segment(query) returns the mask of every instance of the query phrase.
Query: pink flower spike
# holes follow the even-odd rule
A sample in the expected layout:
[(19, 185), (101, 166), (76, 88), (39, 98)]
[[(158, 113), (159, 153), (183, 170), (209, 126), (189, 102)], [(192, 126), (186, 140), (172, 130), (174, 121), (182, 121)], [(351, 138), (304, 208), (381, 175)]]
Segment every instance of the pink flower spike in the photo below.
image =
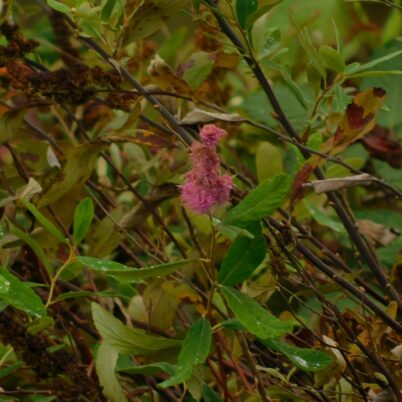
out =
[(219, 140), (226, 132), (211, 124), (203, 127), (200, 134), (203, 142), (196, 141), (191, 145), (190, 150), (189, 157), (191, 165), (191, 170), (186, 173), (184, 185), (180, 186), (182, 203), (188, 208), (199, 214), (209, 213), (214, 206), (220, 205), (229, 200), (230, 192), (233, 187), (232, 178), (227, 175), (220, 175), (219, 169), (220, 165), (219, 156), (216, 150), (216, 146)]
[(208, 124), (203, 126), (200, 132), (200, 136), (203, 141), (204, 144), (211, 148), (216, 147), (219, 141), (223, 136), (227, 134), (226, 131), (220, 128), (213, 124)]

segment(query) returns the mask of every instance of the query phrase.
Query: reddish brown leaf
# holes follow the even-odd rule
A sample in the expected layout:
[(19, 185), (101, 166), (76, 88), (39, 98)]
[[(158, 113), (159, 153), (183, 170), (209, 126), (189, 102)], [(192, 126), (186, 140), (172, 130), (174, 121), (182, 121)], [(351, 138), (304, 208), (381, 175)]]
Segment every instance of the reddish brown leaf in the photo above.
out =
[[(369, 133), (375, 126), (375, 119), (376, 115), (384, 101), (385, 91), (380, 88), (372, 88), (356, 95), (352, 103), (348, 105), (344, 115), (334, 135), (323, 144), (320, 150), (321, 151), (330, 155), (338, 154), (351, 144), (359, 140)], [(313, 167), (317, 167), (321, 163), (322, 158), (318, 156), (312, 156), (309, 161)]]
[(391, 166), (395, 168), (401, 167), (402, 163), (402, 148), (401, 143), (391, 138), (389, 131), (388, 131), (377, 126), (371, 134), (363, 138), (362, 139), (362, 143), (369, 152), (374, 157), (387, 162)]
[(310, 176), (314, 169), (314, 168), (310, 163), (306, 163), (297, 173), (293, 182), (291, 193), (291, 197), (292, 203), (297, 200), (301, 200), (304, 196), (304, 189), (303, 184), (305, 184), (308, 180)]

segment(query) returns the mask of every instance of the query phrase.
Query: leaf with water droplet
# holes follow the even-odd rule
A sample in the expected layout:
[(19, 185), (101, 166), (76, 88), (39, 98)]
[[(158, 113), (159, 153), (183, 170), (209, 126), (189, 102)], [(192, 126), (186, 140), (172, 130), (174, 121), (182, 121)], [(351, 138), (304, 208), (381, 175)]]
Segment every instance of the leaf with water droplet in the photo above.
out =
[(271, 349), (283, 354), (297, 367), (305, 371), (314, 372), (320, 371), (332, 364), (333, 360), (331, 356), (325, 352), (314, 348), (302, 348), (291, 345), (278, 339), (267, 339), (262, 341), (264, 345)]
[(236, 319), (240, 322), (243, 327), (251, 333), (261, 339), (275, 338), (286, 334), (292, 331), (293, 327), (293, 322), (289, 320), (281, 320), (277, 318), (255, 301), (245, 294), (233, 288), (222, 286), (221, 288), (224, 296), (230, 308), (234, 314)]
[(46, 315), (46, 310), (41, 299), (30, 286), (13, 275), (4, 268), (0, 266), (0, 278), (5, 278), (2, 280), (8, 282), (8, 289), (7, 293), (3, 294), (0, 293), (0, 299), (3, 299), (7, 303), (31, 315), (44, 316)]

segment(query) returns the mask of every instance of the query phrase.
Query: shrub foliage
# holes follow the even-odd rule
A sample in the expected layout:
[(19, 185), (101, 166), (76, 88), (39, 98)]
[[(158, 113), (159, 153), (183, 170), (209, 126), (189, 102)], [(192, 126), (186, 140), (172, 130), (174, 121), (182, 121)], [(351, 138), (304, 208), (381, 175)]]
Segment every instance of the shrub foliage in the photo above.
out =
[(402, 200), (402, 78), (402, 9), (400, 0), (36, 0), (0, 0), (0, 252), (0, 401), (61, 401), (182, 401), (231, 402), (284, 401), (402, 401), (402, 277)]

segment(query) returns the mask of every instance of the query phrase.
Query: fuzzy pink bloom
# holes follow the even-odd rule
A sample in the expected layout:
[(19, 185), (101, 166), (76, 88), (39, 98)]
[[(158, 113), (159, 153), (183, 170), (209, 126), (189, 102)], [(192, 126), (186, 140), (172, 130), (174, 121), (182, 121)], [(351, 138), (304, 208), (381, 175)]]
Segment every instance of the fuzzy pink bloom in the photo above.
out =
[(216, 147), (220, 140), (225, 134), (226, 136), (226, 131), (220, 128), (213, 124), (208, 124), (203, 126), (200, 132), (200, 136), (204, 144), (208, 146), (209, 147)]
[(213, 206), (219, 205), (225, 202), (229, 199), (230, 191), (233, 186), (231, 177), (227, 175), (219, 175), (219, 157), (216, 151), (216, 146), (219, 140), (226, 132), (220, 129), (214, 125), (210, 124), (203, 127), (200, 135), (204, 143), (194, 142), (191, 147), (189, 156), (192, 168), (185, 176), (185, 183), (181, 188), (181, 198), (184, 205), (189, 208), (200, 214), (208, 213)]

